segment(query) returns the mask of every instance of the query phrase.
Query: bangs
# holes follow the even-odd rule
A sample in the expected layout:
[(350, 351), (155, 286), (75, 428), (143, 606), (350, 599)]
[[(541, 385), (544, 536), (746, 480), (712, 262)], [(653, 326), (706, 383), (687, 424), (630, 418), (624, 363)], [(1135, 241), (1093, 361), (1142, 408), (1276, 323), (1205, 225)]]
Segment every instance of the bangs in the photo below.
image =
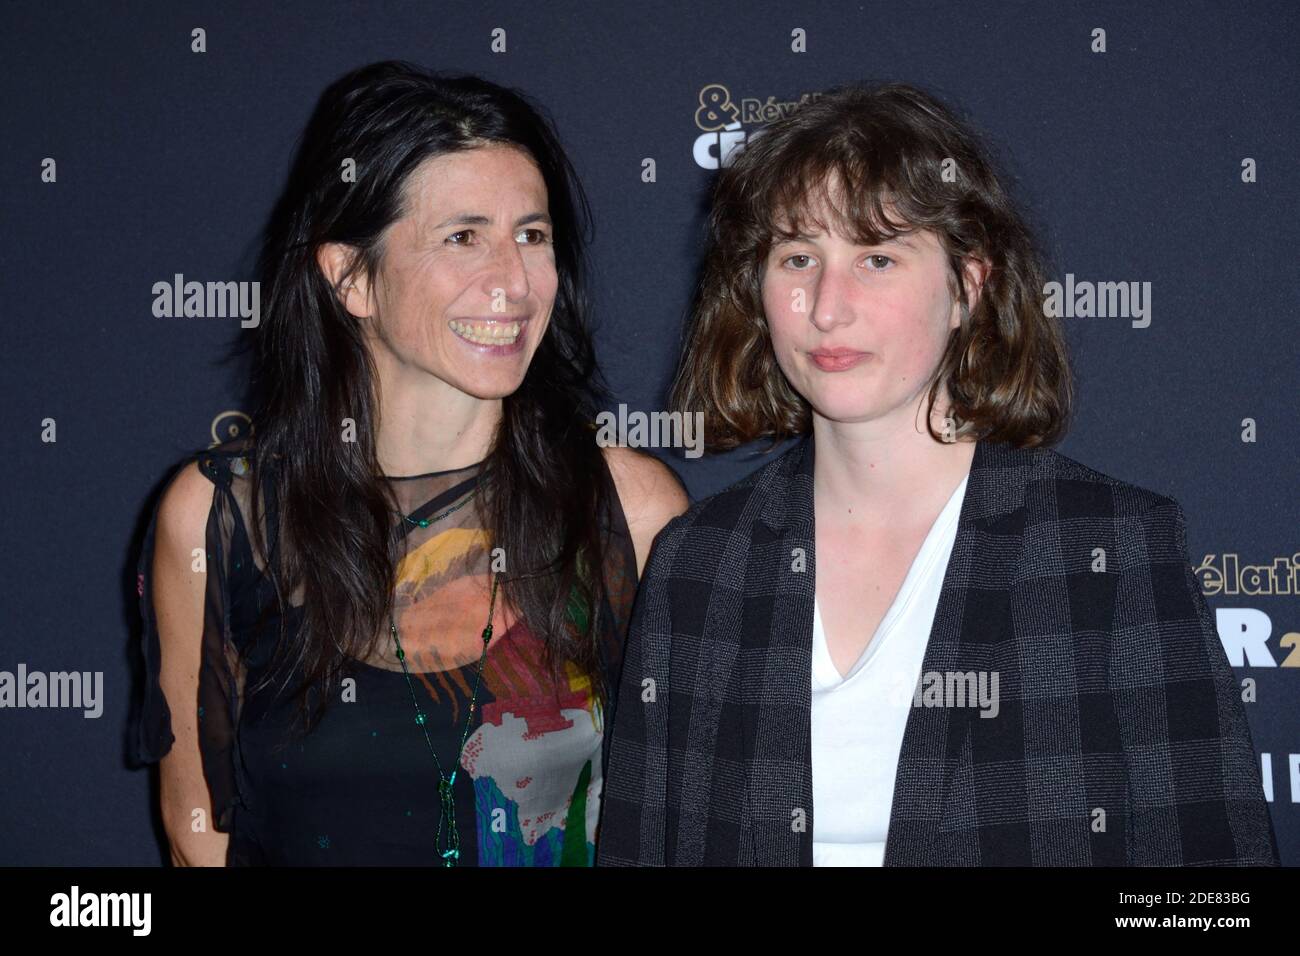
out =
[[(726, 451), (760, 438), (779, 440), (811, 432), (815, 412), (786, 376), (776, 356), (763, 294), (775, 244), (829, 235), (868, 249), (911, 237), (938, 241), (952, 298), (968, 306), (946, 345), (927, 398), (932, 413), (943, 382), (959, 435), (1029, 447), (1055, 444), (1066, 431), (1072, 399), (1070, 363), (1061, 326), (1045, 314), (1040, 301), (1046, 281), (1043, 250), (1020, 209), (1004, 187), (989, 150), (975, 127), (936, 96), (909, 84), (888, 82), (837, 87), (811, 97), (744, 140), (715, 180), (708, 222), (708, 246), (692, 320), (672, 394), (675, 411), (705, 410), (706, 448)], [(968, 259), (985, 264), (974, 304), (966, 303)], [(935, 442), (947, 441), (930, 428)]]
[(817, 232), (828, 234), (834, 232), (860, 245), (873, 246), (916, 231), (920, 226), (907, 218), (907, 209), (916, 207), (899, 190), (901, 162), (895, 156), (881, 164), (880, 150), (870, 150), (870, 158), (879, 161), (872, 166), (860, 156), (846, 155), (832, 146), (828, 150), (789, 150), (789, 163), (778, 163), (753, 197), (753, 210), (759, 234), (766, 237), (768, 244), (799, 239)]

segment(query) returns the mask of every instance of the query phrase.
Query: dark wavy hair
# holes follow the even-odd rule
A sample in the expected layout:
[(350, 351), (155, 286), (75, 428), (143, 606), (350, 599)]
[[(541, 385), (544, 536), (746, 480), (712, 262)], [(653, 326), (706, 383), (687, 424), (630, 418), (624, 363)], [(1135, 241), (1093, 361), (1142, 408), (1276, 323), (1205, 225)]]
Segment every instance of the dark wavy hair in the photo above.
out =
[[(837, 174), (842, 188), (839, 206), (826, 197), (838, 231), (862, 245), (875, 245), (898, 234), (927, 229), (936, 232), (949, 258), (949, 289), (962, 304), (963, 324), (953, 331), (931, 383), (928, 408), (932, 415), (940, 382), (946, 384), (957, 438), (976, 437), (1023, 447), (1056, 443), (1066, 431), (1072, 400), (1072, 379), (1060, 325), (1043, 310), (1044, 258), (1029, 227), (996, 176), (989, 152), (974, 130), (935, 97), (908, 84), (886, 83), (833, 88), (758, 131), (715, 180), (703, 274), (672, 395), (674, 409), (704, 412), (708, 449), (725, 450), (764, 436), (777, 441), (806, 433), (812, 427), (809, 403), (790, 387), (777, 363), (762, 306), (761, 287), (766, 259), (774, 242), (800, 234), (813, 197), (824, 193), (829, 175)], [(991, 266), (974, 311), (965, 309), (966, 286), (962, 267), (968, 256), (986, 259)], [(931, 437), (943, 441), (928, 420)]]
[[(308, 731), (319, 719), (348, 658), (364, 658), (374, 650), (392, 604), (398, 554), (391, 518), (397, 502), (381, 474), (375, 443), (378, 407), (376, 372), (361, 328), (318, 265), (316, 252), (323, 243), (342, 242), (356, 251), (339, 289), (355, 274), (377, 275), (386, 229), (405, 212), (407, 180), (423, 160), (494, 143), (520, 148), (537, 164), (548, 192), (559, 286), (550, 321), (519, 389), (503, 399), (503, 417), (484, 466), (476, 507), (493, 543), (506, 551), (501, 595), (545, 644), (548, 667), (571, 661), (589, 675), (602, 702), (606, 699), (598, 643), (605, 605), (604, 563), (608, 544), (609, 473), (594, 437), (593, 414), (608, 394), (597, 373), (587, 317), (583, 254), (592, 227), (588, 201), (546, 115), (521, 94), (473, 76), (436, 73), (399, 60), (358, 68), (326, 88), (303, 134), (286, 187), (265, 230), (258, 267), (263, 293), (263, 317), (254, 341), (252, 441), (255, 447), (251, 522), (256, 549), (268, 554), (263, 534), (264, 492), (274, 493), (280, 517), (273, 580), (282, 613), (287, 595), (302, 594), (303, 623), (295, 641), (281, 639), (260, 688), (277, 680), (284, 690), (298, 674), (297, 700)], [(339, 441), (340, 421), (356, 420), (356, 442)], [(346, 158), (356, 160), (356, 182), (346, 182), (339, 173)]]

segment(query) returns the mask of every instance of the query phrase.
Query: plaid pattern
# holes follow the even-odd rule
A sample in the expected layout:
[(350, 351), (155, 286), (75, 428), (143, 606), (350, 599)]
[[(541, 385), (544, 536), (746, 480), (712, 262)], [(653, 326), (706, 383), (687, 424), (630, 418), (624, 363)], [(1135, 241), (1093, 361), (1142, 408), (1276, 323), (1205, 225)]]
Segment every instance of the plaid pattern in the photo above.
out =
[[(1187, 558), (1183, 513), (1175, 500), (1098, 473), (1052, 450), (978, 443), (922, 672), (998, 672), (1000, 711), (989, 719), (975, 707), (912, 707), (903, 737), (884, 858), (886, 866), (1026, 865), (1048, 866), (1278, 865), (1278, 853), (1239, 689)], [(814, 576), (813, 441), (809, 435), (777, 460), (669, 522), (655, 542), (634, 610), (616, 708), (597, 850), (598, 865), (811, 865), (814, 818), (810, 758), (811, 659)], [(1098, 548), (1104, 550), (1105, 570), (1093, 570)]]

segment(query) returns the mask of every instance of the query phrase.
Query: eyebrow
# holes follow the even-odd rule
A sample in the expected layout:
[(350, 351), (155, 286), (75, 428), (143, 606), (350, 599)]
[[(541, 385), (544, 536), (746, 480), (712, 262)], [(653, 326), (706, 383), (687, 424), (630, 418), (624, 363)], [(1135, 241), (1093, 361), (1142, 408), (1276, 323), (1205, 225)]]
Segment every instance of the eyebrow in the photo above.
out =
[[(888, 245), (895, 244), (900, 245), (913, 251), (917, 251), (918, 247), (916, 243), (909, 239), (904, 234), (900, 234), (892, 238), (887, 239), (877, 245)], [(778, 245), (786, 243), (815, 240), (816, 236), (804, 233), (800, 233), (789, 239), (776, 238), (773, 244)]]
[[(481, 215), (461, 214), (447, 219), (432, 228), (440, 229), (453, 225), (485, 225), (490, 224), (492, 220), (488, 217)], [(541, 222), (547, 225), (552, 225), (552, 221), (548, 214), (544, 212), (537, 211), (523, 215), (514, 223), (515, 228), (532, 222)]]

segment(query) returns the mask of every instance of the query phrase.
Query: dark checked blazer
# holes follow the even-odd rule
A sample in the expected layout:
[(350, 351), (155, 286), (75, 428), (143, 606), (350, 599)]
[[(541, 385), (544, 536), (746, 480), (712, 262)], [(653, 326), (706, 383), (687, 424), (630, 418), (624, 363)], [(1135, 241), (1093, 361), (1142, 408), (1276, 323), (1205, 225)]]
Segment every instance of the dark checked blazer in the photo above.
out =
[[(923, 672), (999, 672), (1000, 714), (984, 719), (975, 707), (912, 707), (903, 736), (884, 855), (885, 866), (1032, 865), (1082, 866), (1278, 865), (1277, 849), (1239, 689), (1186, 556), (1184, 517), (1175, 500), (1098, 473), (1056, 452), (983, 442), (977, 444), (955, 538), (922, 667)], [(811, 865), (816, 818), (810, 767), (811, 652), (815, 573), (812, 439), (808, 435), (777, 460), (671, 521), (655, 540), (634, 610), (612, 725), (597, 852), (597, 865)], [(1105, 570), (1093, 570), (1096, 548), (1104, 549)], [(796, 548), (806, 554), (806, 570), (798, 570)]]

